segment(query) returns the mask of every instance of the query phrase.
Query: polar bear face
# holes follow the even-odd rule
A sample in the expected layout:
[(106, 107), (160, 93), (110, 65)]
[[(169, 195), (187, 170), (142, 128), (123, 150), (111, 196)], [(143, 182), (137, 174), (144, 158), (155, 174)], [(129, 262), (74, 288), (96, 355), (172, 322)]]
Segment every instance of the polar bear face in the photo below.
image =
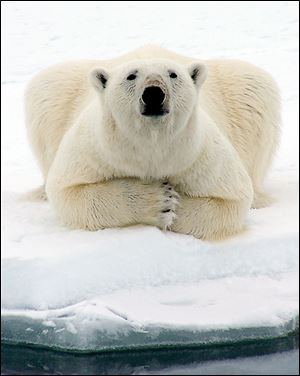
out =
[(127, 132), (136, 131), (142, 132), (150, 129), (155, 131), (166, 130), (174, 134), (186, 125), (193, 112), (197, 97), (198, 91), (206, 77), (206, 67), (200, 63), (193, 64), (188, 68), (167, 60), (153, 60), (149, 61), (137, 60), (121, 66), (110, 72), (101, 68), (93, 70), (90, 76), (91, 82), (102, 98), (104, 111), (109, 111), (119, 127)]

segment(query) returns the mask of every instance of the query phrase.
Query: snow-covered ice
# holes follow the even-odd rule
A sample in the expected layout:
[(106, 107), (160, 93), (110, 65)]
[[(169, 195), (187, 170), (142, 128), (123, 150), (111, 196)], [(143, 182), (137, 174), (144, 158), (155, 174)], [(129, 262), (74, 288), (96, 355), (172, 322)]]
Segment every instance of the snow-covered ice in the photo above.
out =
[[(176, 2), (170, 7), (168, 2), (153, 3), (149, 2), (75, 2), (8, 2), (3, 6), (2, 123), (2, 335), (3, 340), (80, 350), (86, 350), (222, 342), (284, 335), (298, 327), (298, 136), (299, 130), (298, 97), (298, 4), (294, 2), (248, 2), (219, 5), (214, 2)], [(215, 244), (145, 226), (91, 232), (67, 230), (58, 223), (48, 203), (22, 201), (22, 193), (41, 184), (41, 178), (26, 141), (23, 110), (24, 87), (32, 75), (47, 66), (63, 60), (81, 58), (108, 58), (147, 43), (156, 43), (182, 53), (202, 58), (219, 57), (238, 58), (252, 62), (269, 71), (279, 83), (283, 99), (283, 120), (282, 143), (272, 170), (266, 182), (267, 189), (277, 200), (270, 208), (249, 211), (248, 232), (233, 239)]]

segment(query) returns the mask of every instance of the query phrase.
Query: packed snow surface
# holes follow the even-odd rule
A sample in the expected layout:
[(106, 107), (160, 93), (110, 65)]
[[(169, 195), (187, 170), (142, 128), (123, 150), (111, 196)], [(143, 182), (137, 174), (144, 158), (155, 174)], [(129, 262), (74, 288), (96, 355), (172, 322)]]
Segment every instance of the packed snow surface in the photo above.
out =
[[(2, 100), (2, 340), (80, 350), (89, 350), (151, 346), (209, 343), (269, 337), (287, 334), (298, 326), (298, 135), (299, 131), (298, 96), (298, 2), (231, 2), (221, 5), (217, 2), (178, 2), (174, 3), (96, 2), (10, 2), (3, 5), (2, 19), (3, 37)], [(124, 229), (109, 229), (97, 232), (71, 231), (60, 225), (47, 202), (30, 202), (23, 199), (23, 193), (41, 184), (42, 180), (27, 143), (24, 123), (23, 98), (25, 85), (34, 73), (59, 61), (81, 58), (109, 58), (146, 43), (155, 43), (184, 54), (202, 58), (222, 57), (243, 59), (256, 64), (272, 73), (281, 88), (283, 113), (282, 140), (275, 162), (266, 182), (266, 189), (277, 199), (271, 207), (249, 211), (247, 232), (227, 241), (211, 243), (145, 226), (136, 226)]]

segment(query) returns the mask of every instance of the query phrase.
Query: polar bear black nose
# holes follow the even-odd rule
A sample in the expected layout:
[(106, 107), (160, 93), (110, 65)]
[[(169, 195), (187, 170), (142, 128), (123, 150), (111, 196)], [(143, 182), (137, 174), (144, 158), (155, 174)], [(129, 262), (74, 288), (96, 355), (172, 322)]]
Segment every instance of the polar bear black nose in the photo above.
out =
[(153, 107), (158, 106), (159, 106), (163, 103), (165, 98), (165, 94), (161, 88), (157, 86), (148, 86), (150, 87), (146, 87), (142, 95), (142, 99), (145, 105)]

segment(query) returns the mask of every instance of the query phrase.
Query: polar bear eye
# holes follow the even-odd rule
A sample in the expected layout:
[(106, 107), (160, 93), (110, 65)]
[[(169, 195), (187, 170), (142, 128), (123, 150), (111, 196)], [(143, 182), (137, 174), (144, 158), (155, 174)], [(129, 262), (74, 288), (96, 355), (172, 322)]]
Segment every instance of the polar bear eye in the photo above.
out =
[(169, 76), (171, 76), (169, 77), (173, 79), (177, 78), (177, 74), (174, 72), (170, 72)]
[(135, 75), (137, 74), (130, 74), (127, 78), (127, 80), (135, 80), (137, 76)]

